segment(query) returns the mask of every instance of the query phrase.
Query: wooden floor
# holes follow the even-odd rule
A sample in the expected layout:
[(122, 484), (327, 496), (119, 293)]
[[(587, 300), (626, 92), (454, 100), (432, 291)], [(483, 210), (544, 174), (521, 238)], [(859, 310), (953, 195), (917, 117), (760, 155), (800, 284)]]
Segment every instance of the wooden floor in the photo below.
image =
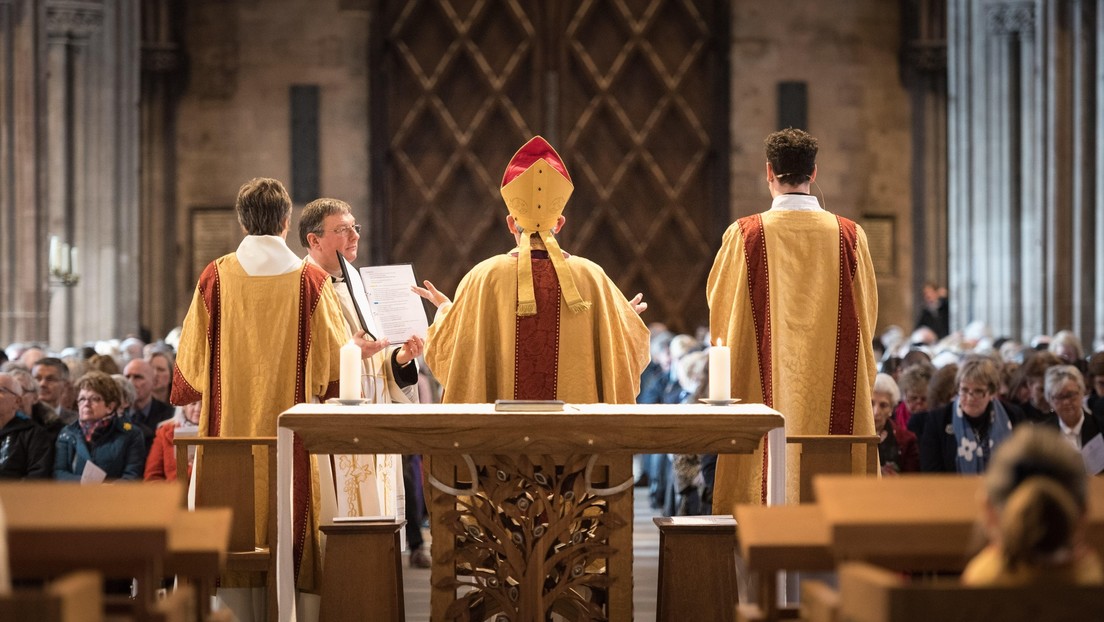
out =
[[(636, 488), (634, 500), (634, 622), (654, 622), (656, 603), (658, 569), (659, 531), (651, 519), (659, 514), (648, 506), (646, 488)], [(421, 622), (429, 620), (429, 589), (430, 571), (426, 569), (411, 569), (404, 555), (404, 579), (406, 620)]]

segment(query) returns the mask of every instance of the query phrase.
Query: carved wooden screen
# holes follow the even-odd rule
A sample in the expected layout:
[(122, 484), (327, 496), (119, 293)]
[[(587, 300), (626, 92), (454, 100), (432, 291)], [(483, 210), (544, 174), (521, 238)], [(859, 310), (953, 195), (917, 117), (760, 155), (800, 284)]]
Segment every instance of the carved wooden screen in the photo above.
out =
[(412, 262), (419, 277), (430, 279), (450, 295), (463, 275), (478, 261), (513, 247), (498, 189), (507, 160), (531, 135), (543, 134), (564, 158), (576, 188), (565, 212), (569, 222), (558, 236), (564, 249), (599, 262), (628, 296), (642, 291), (650, 305), (645, 321), (665, 321), (676, 330), (689, 331), (706, 322), (705, 281), (727, 219), (727, 10), (722, 0), (491, 1), (465, 0), (379, 1), (373, 41), (373, 261)]

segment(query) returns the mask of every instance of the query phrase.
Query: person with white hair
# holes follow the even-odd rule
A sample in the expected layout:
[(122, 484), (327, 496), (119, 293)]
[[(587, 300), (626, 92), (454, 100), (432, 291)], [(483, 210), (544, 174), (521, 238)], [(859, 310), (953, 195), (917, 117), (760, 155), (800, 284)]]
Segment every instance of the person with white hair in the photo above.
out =
[(1046, 398), (1052, 409), (1043, 423), (1051, 427), (1058, 428), (1066, 440), (1079, 451), (1104, 431), (1104, 414), (1091, 411), (1084, 402), (1086, 389), (1082, 373), (1073, 365), (1056, 365), (1046, 370), (1044, 383)]
[(900, 394), (897, 382), (889, 374), (877, 373), (871, 396), (871, 400), (876, 434), (880, 436), (879, 452), (882, 475), (896, 475), (902, 473), (919, 471), (919, 453), (916, 436), (905, 427), (894, 424), (892, 416), (894, 407), (900, 400)]
[(22, 386), (10, 373), (0, 373), (0, 479), (41, 479), (48, 478), (52, 475), (54, 464), (53, 438), (47, 431), (33, 422), (22, 410)]

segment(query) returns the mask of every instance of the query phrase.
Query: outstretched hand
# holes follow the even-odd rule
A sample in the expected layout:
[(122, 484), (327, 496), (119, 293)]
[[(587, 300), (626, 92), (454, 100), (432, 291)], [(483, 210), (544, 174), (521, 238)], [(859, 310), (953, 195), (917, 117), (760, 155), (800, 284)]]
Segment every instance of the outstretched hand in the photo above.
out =
[(390, 344), (389, 340), (385, 339), (375, 341), (369, 340), (365, 338), (365, 331), (362, 330), (353, 335), (353, 341), (361, 350), (362, 354), (362, 358), (369, 358), (389, 346)]
[(425, 341), (416, 335), (412, 335), (410, 339), (404, 343), (396, 355), (396, 362), (403, 366), (420, 355), (424, 352)]
[(637, 293), (629, 302), (630, 306), (632, 306), (635, 312), (639, 315), (648, 308), (648, 304), (642, 300), (642, 293)]
[(412, 286), (411, 289), (420, 296), (425, 299), (430, 301), (434, 306), (439, 308), (441, 305), (452, 301), (444, 293), (441, 293), (430, 281), (426, 280), (423, 283), (425, 287)]

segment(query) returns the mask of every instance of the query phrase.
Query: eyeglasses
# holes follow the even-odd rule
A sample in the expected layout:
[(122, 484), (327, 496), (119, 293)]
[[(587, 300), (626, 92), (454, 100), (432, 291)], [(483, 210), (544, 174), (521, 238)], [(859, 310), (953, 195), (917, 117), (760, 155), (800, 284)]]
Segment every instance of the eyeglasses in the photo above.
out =
[(989, 394), (989, 389), (972, 389), (963, 387), (959, 389), (959, 395), (962, 397), (979, 398), (983, 398)]
[(363, 225), (357, 224), (340, 227), (336, 229), (330, 230), (330, 233), (341, 236), (351, 236), (354, 232), (359, 235)]
[(90, 396), (82, 396), (77, 399), (77, 404), (87, 403), (96, 404), (105, 402), (103, 397), (96, 395), (92, 395)]
[(1052, 397), (1052, 401), (1063, 401), (1068, 400), (1074, 398), (1078, 398), (1081, 396), (1080, 392), (1065, 392), (1057, 394)]
[(2, 391), (10, 394), (15, 397), (19, 398), (23, 397), (21, 395), (6, 387), (0, 386), (0, 391)]

